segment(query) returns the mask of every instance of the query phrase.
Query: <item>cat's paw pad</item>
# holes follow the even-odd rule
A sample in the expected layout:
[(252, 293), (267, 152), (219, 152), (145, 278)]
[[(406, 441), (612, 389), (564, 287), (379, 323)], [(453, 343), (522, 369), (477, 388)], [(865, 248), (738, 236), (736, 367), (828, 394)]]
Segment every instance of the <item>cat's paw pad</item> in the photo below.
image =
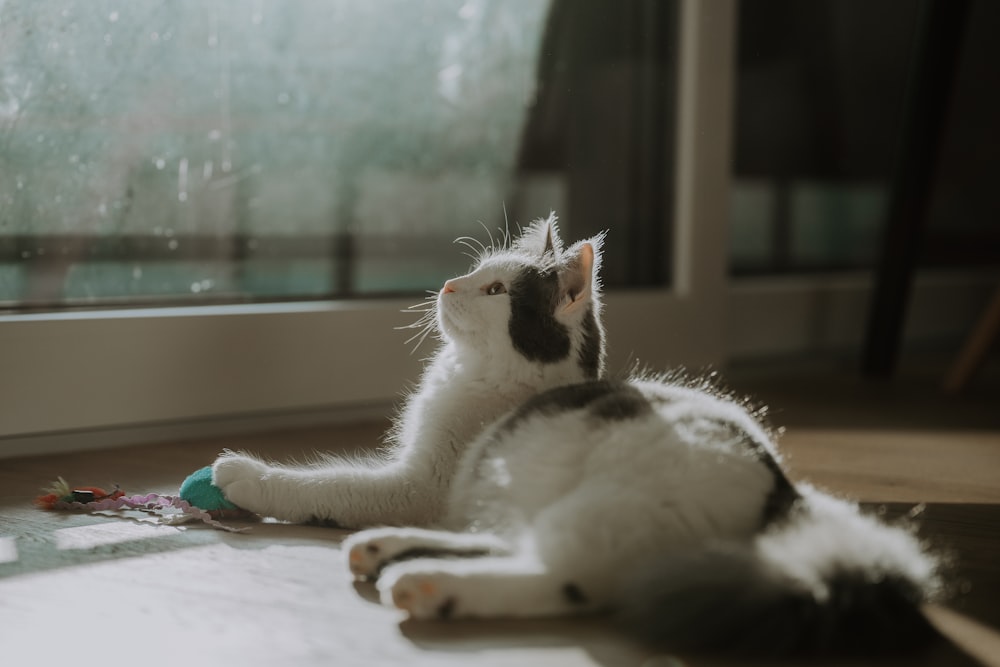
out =
[(451, 590), (447, 578), (427, 573), (406, 573), (378, 587), (384, 604), (393, 605), (405, 611), (414, 619), (448, 619), (461, 615), (457, 598)]
[(350, 570), (355, 577), (368, 580), (375, 579), (385, 565), (392, 561), (410, 548), (410, 540), (395, 534), (395, 529), (389, 528), (363, 531), (352, 536), (345, 541), (344, 548), (348, 557), (348, 565)]
[(376, 539), (372, 541), (361, 541), (349, 546), (347, 553), (349, 569), (354, 576), (361, 579), (375, 579), (386, 561), (382, 556), (382, 550)]

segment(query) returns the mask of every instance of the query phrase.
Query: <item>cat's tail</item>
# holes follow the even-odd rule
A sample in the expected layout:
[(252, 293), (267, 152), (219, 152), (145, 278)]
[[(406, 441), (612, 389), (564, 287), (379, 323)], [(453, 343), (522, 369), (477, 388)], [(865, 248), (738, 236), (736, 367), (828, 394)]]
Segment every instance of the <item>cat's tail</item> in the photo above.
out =
[(673, 650), (698, 649), (756, 655), (875, 653), (897, 652), (922, 646), (938, 635), (918, 606), (937, 595), (940, 588), (938, 562), (926, 552), (908, 528), (886, 525), (870, 517), (861, 515), (854, 506), (804, 488), (803, 503), (790, 516), (747, 544), (720, 543), (699, 551), (666, 558), (636, 579), (623, 600), (622, 618), (626, 627), (648, 643)]

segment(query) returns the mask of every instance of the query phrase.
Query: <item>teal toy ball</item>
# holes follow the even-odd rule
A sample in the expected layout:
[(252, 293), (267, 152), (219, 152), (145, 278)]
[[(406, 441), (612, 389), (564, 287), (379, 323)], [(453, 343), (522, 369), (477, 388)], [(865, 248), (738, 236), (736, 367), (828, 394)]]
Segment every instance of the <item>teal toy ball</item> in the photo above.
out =
[(179, 497), (194, 506), (204, 510), (213, 515), (235, 516), (249, 514), (226, 499), (221, 489), (212, 483), (212, 470), (209, 465), (196, 471), (187, 477), (182, 484), (179, 491)]

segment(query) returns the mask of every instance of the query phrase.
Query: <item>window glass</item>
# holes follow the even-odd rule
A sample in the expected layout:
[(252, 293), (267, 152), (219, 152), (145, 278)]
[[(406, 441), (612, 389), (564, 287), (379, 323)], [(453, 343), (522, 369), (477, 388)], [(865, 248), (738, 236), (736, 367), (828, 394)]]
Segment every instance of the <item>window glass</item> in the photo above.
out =
[(545, 2), (521, 1), (302, 0), (36, 2), (27, 0), (0, 4), (0, 240), (4, 264), (0, 276), (0, 301), (44, 303), (198, 295), (286, 297), (397, 290), (432, 281), (455, 268), (413, 259), (448, 248), (458, 229), (468, 232), (478, 219), (497, 225), (527, 101), (531, 97)]
[[(512, 0), (148, 0), (71, 2), (12, 0), (0, 3), (0, 305), (10, 308), (343, 297), (416, 291), (434, 287), (469, 264), (451, 241), (467, 233), (484, 238), (510, 221), (524, 222), (557, 209), (576, 235), (622, 225), (620, 253), (655, 236), (662, 246), (646, 250), (646, 268), (637, 274), (618, 262), (619, 284), (656, 284), (668, 280), (663, 248), (670, 175), (664, 161), (672, 103), (673, 3)], [(638, 172), (655, 181), (630, 209), (623, 184)], [(603, 182), (613, 192), (603, 199), (592, 193)]]

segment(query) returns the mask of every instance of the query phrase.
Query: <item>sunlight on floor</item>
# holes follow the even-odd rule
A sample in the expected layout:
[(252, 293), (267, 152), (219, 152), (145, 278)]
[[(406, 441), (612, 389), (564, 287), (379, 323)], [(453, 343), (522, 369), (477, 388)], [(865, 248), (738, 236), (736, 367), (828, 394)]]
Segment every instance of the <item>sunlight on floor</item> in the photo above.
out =
[(16, 537), (9, 537), (0, 537), (0, 564), (15, 562), (18, 560), (18, 552), (16, 542)]
[(139, 540), (172, 536), (183, 530), (183, 527), (122, 523), (104, 523), (91, 525), (55, 530), (54, 535), (57, 548), (61, 550), (75, 550), (90, 549), (95, 547)]

